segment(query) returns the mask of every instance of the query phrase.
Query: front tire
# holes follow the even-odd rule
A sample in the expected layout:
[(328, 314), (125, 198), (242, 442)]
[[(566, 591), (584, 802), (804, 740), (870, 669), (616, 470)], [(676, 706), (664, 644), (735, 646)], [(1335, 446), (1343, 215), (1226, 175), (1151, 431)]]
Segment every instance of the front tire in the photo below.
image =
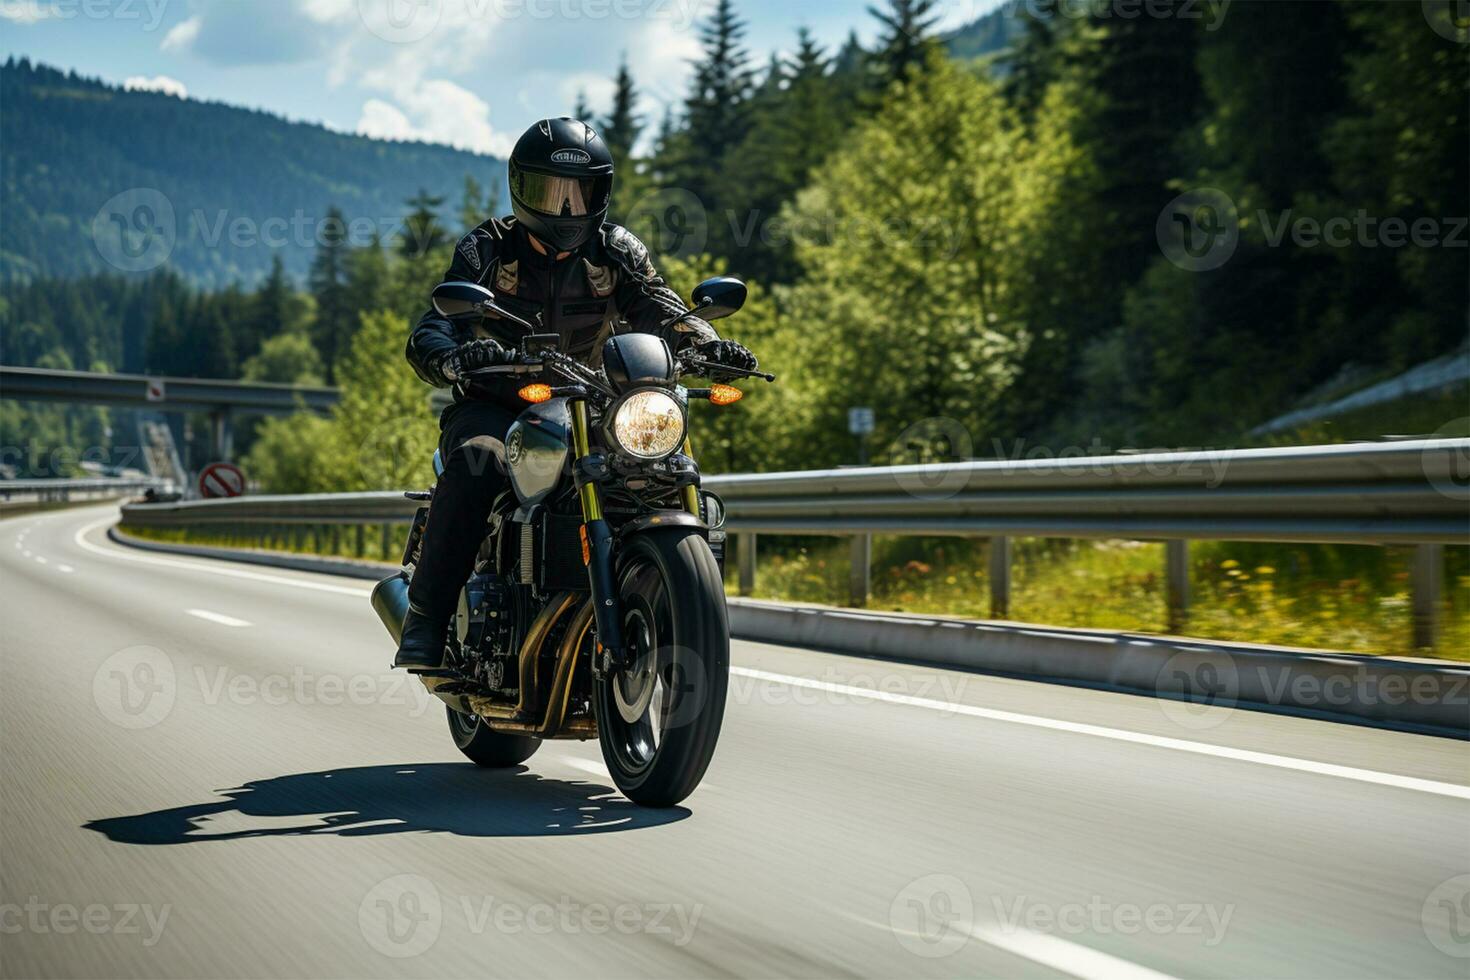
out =
[(478, 716), (465, 714), (446, 707), (450, 730), (456, 745), (464, 755), (478, 766), (489, 768), (505, 768), (517, 765), (529, 759), (539, 748), (541, 741), (533, 737), (495, 732)]
[(634, 535), (621, 556), (618, 580), (628, 666), (595, 683), (594, 702), (603, 757), (617, 788), (631, 801), (647, 807), (668, 807), (679, 803), (695, 789), (711, 761), (722, 722), (729, 675), (729, 628), (722, 581), (715, 559), (704, 537), (692, 528), (675, 527)]

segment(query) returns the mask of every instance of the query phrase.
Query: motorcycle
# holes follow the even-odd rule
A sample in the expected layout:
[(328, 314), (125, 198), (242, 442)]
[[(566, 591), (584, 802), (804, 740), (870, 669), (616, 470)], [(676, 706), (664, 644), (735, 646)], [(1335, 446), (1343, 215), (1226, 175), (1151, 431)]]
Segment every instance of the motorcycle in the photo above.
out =
[[(597, 739), (616, 787), (632, 802), (651, 807), (673, 806), (696, 789), (713, 755), (722, 722), (729, 670), (729, 628), (723, 588), (724, 502), (703, 488), (687, 432), (690, 401), (730, 406), (744, 394), (726, 381), (772, 375), (709, 364), (688, 353), (675, 357), (662, 339), (648, 334), (617, 334), (606, 341), (599, 370), (558, 351), (558, 337), (504, 308), (488, 288), (455, 281), (435, 288), (432, 302), (442, 316), (495, 316), (526, 331), (512, 363), (479, 370), (474, 375), (512, 375), (527, 383), (517, 393), (528, 405), (505, 436), (505, 460), (510, 486), (494, 503), (471, 576), (463, 587), (446, 644), (445, 669), (419, 674), (429, 691), (445, 702), (450, 731), (461, 753), (483, 767), (520, 765), (547, 739)], [(423, 502), (410, 528), (403, 570), (374, 587), (371, 604), (397, 642), (408, 607), (407, 593), (433, 499), (433, 489), (407, 495)], [(698, 286), (691, 311), (666, 321), (666, 327), (696, 315), (707, 320), (734, 315), (746, 301), (746, 286), (723, 276)], [(709, 387), (689, 388), (679, 382), (690, 376), (709, 378)]]

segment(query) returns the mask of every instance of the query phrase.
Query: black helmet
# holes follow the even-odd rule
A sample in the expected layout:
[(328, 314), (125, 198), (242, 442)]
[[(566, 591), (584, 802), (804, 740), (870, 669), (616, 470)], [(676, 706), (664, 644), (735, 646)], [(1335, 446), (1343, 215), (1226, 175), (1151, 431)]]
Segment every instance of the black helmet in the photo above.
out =
[(586, 243), (601, 226), (609, 208), (614, 172), (613, 159), (602, 139), (588, 124), (566, 117), (543, 120), (530, 128), (517, 142), (509, 160), (508, 173), (513, 209), (518, 221), (541, 241), (562, 251), (571, 251)]

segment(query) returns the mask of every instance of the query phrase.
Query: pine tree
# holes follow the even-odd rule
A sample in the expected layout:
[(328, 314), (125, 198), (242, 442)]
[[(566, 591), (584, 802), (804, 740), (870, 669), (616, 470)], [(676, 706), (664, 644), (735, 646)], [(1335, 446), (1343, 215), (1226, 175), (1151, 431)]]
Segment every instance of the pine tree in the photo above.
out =
[(613, 156), (619, 173), (631, 167), (634, 149), (643, 127), (641, 118), (636, 111), (639, 97), (625, 54), (616, 77), (612, 109), (610, 113), (601, 123), (601, 134)]
[(732, 0), (720, 0), (711, 18), (701, 29), (702, 58), (696, 65), (690, 93), (685, 102), (684, 129), (675, 145), (673, 181), (698, 196), (712, 212), (717, 209), (723, 187), (721, 177), (726, 155), (743, 140), (749, 128), (748, 105), (753, 84), (748, 53), (743, 45), (747, 25), (736, 14)]
[(881, 22), (883, 30), (873, 64), (873, 84), (879, 96), (893, 83), (906, 77), (910, 70), (922, 66), (937, 43), (931, 33), (939, 17), (934, 12), (937, 0), (889, 0), (889, 9), (885, 11), (871, 6), (867, 11)]
[(587, 93), (584, 87), (578, 90), (572, 113), (573, 118), (584, 122), (589, 121), (593, 118), (593, 113), (587, 101)]
[(333, 367), (355, 328), (347, 282), (347, 266), (350, 252), (344, 215), (337, 207), (330, 207), (324, 222), (323, 232), (311, 265), (308, 282), (316, 307), (312, 338), (329, 378)]
[(449, 234), (441, 225), (438, 212), (445, 202), (444, 196), (431, 196), (427, 190), (421, 189), (417, 195), (406, 202), (406, 206), (411, 209), (405, 221), (404, 233), (399, 243), (399, 254), (406, 259), (418, 259), (451, 241)]

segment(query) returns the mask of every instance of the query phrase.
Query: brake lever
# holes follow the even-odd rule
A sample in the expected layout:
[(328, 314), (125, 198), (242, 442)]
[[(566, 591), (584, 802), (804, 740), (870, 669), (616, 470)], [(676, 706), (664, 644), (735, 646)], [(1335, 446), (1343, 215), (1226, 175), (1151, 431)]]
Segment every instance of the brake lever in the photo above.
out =
[(744, 378), (753, 377), (762, 379), (773, 384), (777, 379), (776, 375), (755, 370), (748, 370), (714, 363), (691, 357), (685, 359), (684, 363), (691, 367), (704, 372), (704, 376), (714, 378), (716, 374), (736, 378)]

